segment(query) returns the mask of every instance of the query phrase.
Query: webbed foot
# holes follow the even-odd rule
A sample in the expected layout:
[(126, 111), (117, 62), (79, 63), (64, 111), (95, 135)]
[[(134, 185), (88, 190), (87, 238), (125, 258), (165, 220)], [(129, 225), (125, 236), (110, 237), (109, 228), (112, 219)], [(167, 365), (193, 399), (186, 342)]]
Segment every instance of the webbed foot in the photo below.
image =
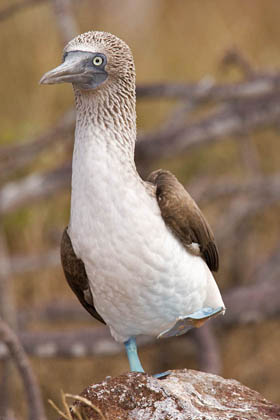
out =
[(152, 375), (154, 378), (159, 379), (163, 379), (170, 375), (171, 373), (171, 371), (169, 370), (161, 373), (160, 373)]
[(177, 318), (176, 323), (169, 329), (164, 331), (157, 336), (157, 338), (165, 338), (174, 336), (178, 336), (184, 334), (192, 328), (195, 327), (201, 327), (207, 320), (220, 314), (224, 314), (226, 308), (221, 307), (214, 309), (210, 307), (205, 307), (190, 314), (184, 317)]

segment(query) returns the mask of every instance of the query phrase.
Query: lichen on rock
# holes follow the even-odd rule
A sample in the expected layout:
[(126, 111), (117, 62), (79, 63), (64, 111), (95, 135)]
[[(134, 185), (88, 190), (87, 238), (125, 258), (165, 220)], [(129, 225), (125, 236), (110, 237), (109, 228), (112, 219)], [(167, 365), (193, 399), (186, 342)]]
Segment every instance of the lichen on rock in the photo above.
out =
[[(124, 374), (114, 378), (108, 377), (101, 383), (92, 385), (86, 388), (81, 395), (89, 400), (95, 406), (99, 408), (107, 420), (221, 420), (273, 420), (280, 419), (280, 406), (269, 402), (257, 392), (232, 379), (225, 379), (216, 375), (186, 369), (182, 370), (172, 371), (170, 375), (164, 379), (156, 379), (145, 374), (132, 372)], [(100, 419), (100, 414), (80, 401), (76, 401), (75, 406), (80, 410), (82, 417), (91, 420)]]

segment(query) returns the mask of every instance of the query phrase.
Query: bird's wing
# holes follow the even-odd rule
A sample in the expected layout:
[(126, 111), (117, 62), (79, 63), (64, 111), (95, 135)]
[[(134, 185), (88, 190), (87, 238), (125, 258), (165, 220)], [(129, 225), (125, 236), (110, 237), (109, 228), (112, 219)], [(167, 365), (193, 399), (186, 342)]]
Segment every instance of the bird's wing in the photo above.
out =
[[(162, 170), (158, 170), (151, 173), (147, 180), (156, 186), (156, 195), (162, 216), (166, 224), (179, 239), (188, 251), (202, 256), (206, 262), (211, 271), (217, 271), (219, 267), (219, 254), (214, 240), (214, 236), (210, 227), (196, 203), (173, 174), (168, 171)], [(195, 242), (199, 247), (198, 251), (195, 248)]]
[(93, 317), (102, 322), (105, 323), (105, 322), (95, 309), (93, 299), (89, 285), (88, 279), (83, 261), (76, 256), (72, 246), (71, 240), (67, 232), (67, 226), (63, 233), (61, 243), (61, 259), (64, 272), (66, 278), (69, 285), (73, 291), (76, 295), (80, 302), (84, 307)]

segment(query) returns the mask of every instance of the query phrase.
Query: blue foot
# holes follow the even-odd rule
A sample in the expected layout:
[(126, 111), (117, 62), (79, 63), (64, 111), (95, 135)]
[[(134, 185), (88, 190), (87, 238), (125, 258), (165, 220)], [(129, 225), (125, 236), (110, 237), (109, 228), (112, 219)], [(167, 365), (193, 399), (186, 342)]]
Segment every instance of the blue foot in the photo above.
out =
[(170, 375), (171, 373), (171, 371), (167, 370), (169, 371), (167, 371), (160, 373), (152, 375), (154, 378), (159, 379), (163, 379)]
[(159, 334), (157, 338), (165, 338), (174, 336), (178, 336), (184, 334), (192, 328), (195, 327), (199, 327), (203, 325), (207, 320), (220, 314), (224, 314), (226, 308), (222, 307), (215, 309), (209, 307), (205, 307), (190, 314), (184, 317), (179, 317), (173, 327)]
[(144, 372), (144, 370), (139, 359), (137, 351), (137, 346), (135, 337), (132, 337), (124, 343), (126, 350), (127, 356), (129, 361), (130, 369), (131, 371), (140, 372)]

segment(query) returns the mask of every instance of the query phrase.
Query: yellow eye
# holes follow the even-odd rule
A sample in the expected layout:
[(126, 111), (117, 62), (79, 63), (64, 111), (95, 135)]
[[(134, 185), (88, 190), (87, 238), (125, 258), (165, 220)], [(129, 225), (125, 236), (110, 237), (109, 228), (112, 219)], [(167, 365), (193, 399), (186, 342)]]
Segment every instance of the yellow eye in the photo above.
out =
[(93, 63), (95, 66), (99, 66), (103, 64), (103, 58), (99, 56), (97, 56), (93, 58)]

